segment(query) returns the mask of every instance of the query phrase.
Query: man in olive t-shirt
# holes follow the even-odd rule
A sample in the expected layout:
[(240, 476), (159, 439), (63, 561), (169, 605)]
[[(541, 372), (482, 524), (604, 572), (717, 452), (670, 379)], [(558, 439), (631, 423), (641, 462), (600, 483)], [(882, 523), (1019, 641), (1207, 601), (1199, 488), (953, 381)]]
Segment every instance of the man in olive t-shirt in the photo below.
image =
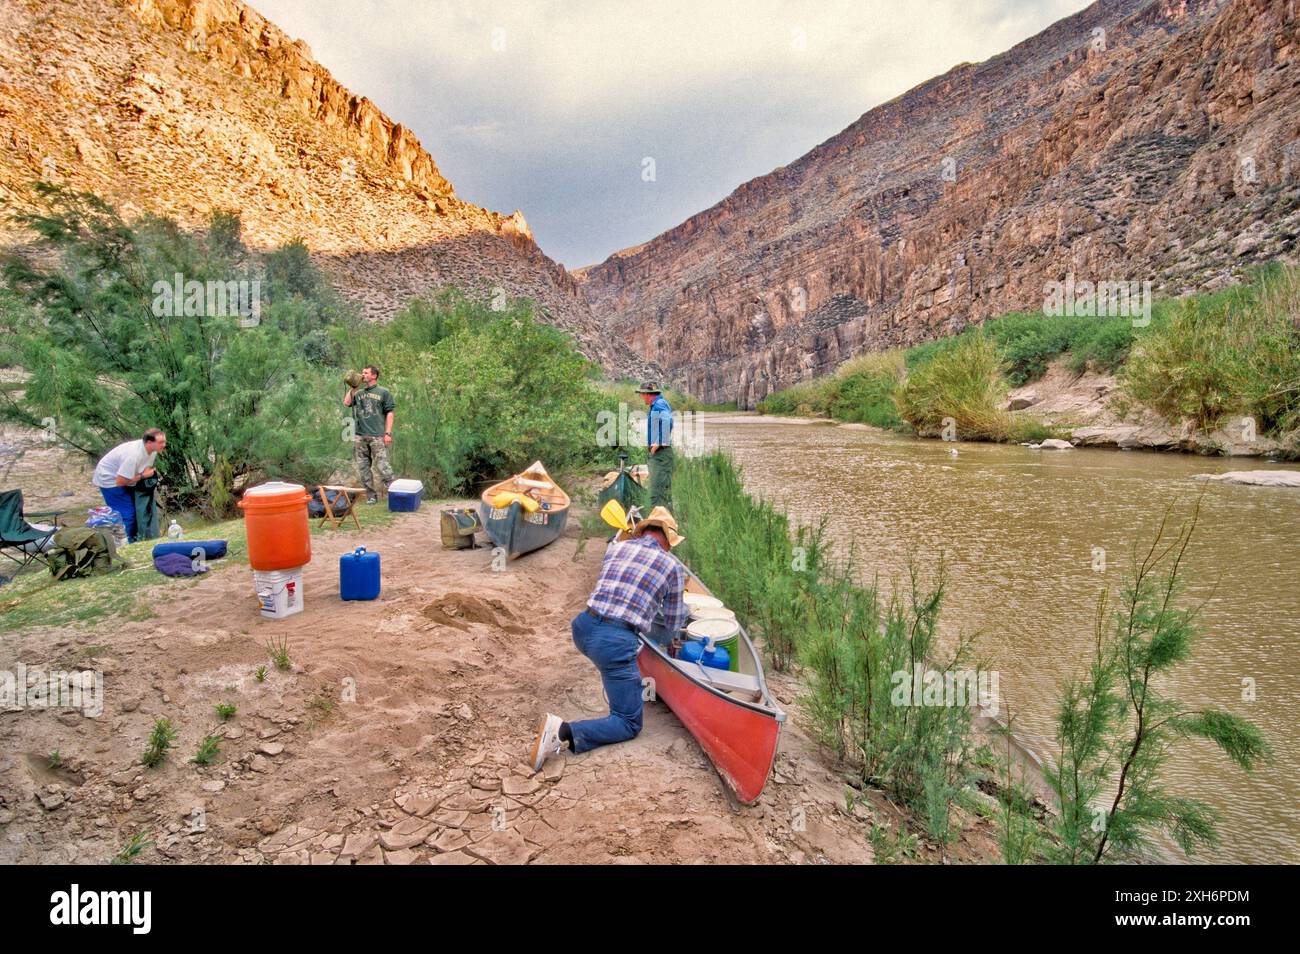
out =
[(369, 503), (376, 503), (378, 499), (372, 469), (377, 469), (385, 490), (394, 477), (388, 458), (387, 449), (392, 439), (394, 401), (389, 391), (377, 385), (380, 372), (376, 366), (368, 365), (362, 371), (363, 387), (350, 389), (343, 399), (344, 406), (352, 407), (355, 425), (354, 436), (354, 457), (361, 481), (366, 489)]

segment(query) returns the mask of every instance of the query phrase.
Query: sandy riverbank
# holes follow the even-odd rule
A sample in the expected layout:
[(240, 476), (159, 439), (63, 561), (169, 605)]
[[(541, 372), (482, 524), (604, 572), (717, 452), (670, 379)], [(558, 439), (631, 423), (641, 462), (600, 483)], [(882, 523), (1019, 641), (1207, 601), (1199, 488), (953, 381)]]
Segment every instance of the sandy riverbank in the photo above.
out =
[[(64, 710), (30, 709), (0, 713), (0, 862), (104, 862), (140, 830), (155, 841), (141, 861), (317, 863), (650, 862), (865, 862), (873, 859), (868, 835), (871, 822), (892, 829), (903, 816), (877, 792), (850, 814), (845, 808), (845, 781), (801, 730), (795, 678), (774, 674), (769, 682), (791, 716), (773, 778), (756, 807), (736, 804), (683, 726), (662, 704), (651, 704), (642, 736), (629, 743), (553, 762), (535, 778), (521, 761), (542, 710), (580, 718), (605, 711), (594, 668), (572, 648), (568, 620), (581, 608), (599, 565), (604, 538), (582, 539), (576, 520), (561, 541), (492, 573), (490, 550), (446, 551), (437, 546), (437, 507), (427, 506), (381, 530), (318, 532), (304, 580), (305, 612), (278, 623), (258, 619), (246, 564), (229, 563), (195, 583), (152, 585), (153, 620), (25, 630), (0, 642), (0, 669), (51, 664), (104, 671), (106, 705), (99, 719)], [(337, 599), (337, 557), (360, 543), (383, 554), (384, 592), (375, 603), (344, 603)], [(149, 771), (138, 764), (151, 725), (164, 715), (179, 727), (178, 743), (164, 766)], [(962, 814), (967, 831), (949, 854), (956, 860), (979, 860), (993, 853), (991, 822)], [(287, 639), (294, 669), (254, 679), (272, 637)], [(188, 761), (209, 732), (224, 736), (217, 764), (202, 768)], [(212, 707), (233, 701), (239, 714), (223, 725)], [(207, 829), (192, 831), (197, 808)]]

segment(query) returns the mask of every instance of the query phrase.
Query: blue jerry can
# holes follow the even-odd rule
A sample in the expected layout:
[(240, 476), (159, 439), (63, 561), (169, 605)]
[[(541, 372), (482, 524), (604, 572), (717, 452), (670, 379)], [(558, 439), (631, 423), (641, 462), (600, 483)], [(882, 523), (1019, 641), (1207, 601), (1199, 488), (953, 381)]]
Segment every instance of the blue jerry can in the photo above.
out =
[(364, 547), (358, 547), (353, 553), (340, 556), (340, 596), (342, 600), (372, 600), (378, 597), (381, 589), (380, 558), (379, 553), (368, 553)]

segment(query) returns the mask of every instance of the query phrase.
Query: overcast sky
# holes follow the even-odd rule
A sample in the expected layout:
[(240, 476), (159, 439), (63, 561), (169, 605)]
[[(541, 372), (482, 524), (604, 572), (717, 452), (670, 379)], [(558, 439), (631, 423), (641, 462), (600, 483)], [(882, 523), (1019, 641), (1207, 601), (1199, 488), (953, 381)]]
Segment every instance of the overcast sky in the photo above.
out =
[(1089, 4), (1084, 0), (631, 0), (519, 0), (509, 3), (474, 0), (251, 0), (253, 6), (294, 37), (303, 39), (339, 81), (412, 129), (463, 199), (506, 213), (521, 208), (543, 250), (570, 268), (591, 264), (624, 247), (641, 243), (722, 199), (739, 184), (797, 158), (877, 105), (962, 62), (985, 60)]

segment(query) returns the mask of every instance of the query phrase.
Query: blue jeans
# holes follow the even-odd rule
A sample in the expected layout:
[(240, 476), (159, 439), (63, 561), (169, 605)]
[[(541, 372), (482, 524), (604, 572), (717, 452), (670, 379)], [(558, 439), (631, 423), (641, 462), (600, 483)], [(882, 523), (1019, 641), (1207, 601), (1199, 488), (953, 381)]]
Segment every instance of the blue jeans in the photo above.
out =
[(105, 488), (101, 487), (100, 490), (106, 504), (123, 518), (128, 542), (136, 542), (136, 517), (132, 493), (128, 488), (122, 487)]
[(608, 744), (625, 741), (635, 737), (641, 731), (643, 707), (641, 677), (636, 661), (640, 645), (638, 637), (632, 629), (618, 624), (605, 623), (585, 611), (573, 619), (571, 626), (574, 644), (600, 671), (611, 714), (601, 718), (569, 723), (573, 736), (573, 751), (580, 753)]

